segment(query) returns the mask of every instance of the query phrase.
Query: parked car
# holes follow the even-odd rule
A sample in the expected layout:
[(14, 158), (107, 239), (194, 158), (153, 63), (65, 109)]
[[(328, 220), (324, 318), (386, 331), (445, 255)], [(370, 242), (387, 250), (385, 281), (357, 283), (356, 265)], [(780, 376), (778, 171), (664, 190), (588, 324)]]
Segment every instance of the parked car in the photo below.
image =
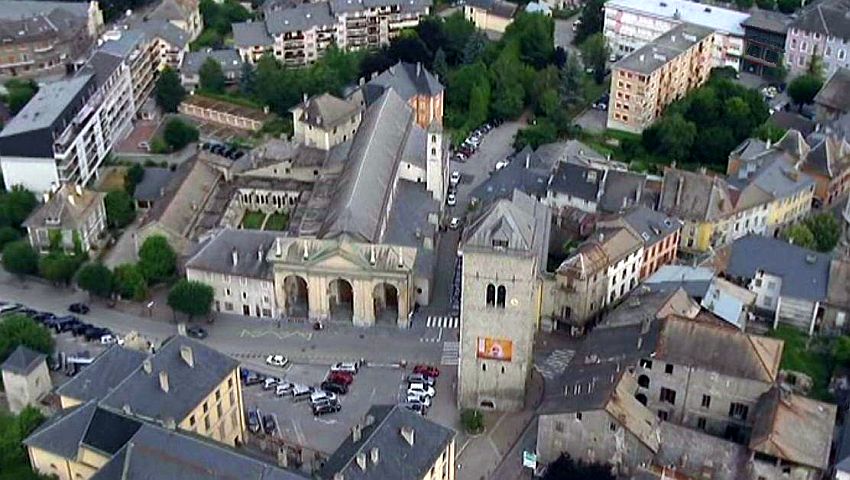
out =
[(459, 218), (457, 217), (452, 217), (449, 224), (449, 228), (453, 230), (455, 230), (459, 228), (460, 224), (461, 223)]
[(92, 327), (92, 325), (83, 322), (79, 322), (71, 328), (72, 335), (76, 337), (85, 333), (85, 331)]
[(310, 403), (313, 404), (326, 399), (337, 400), (338, 398), (337, 394), (335, 393), (323, 390), (316, 390), (311, 393), (310, 398)]
[(312, 409), (314, 416), (325, 415), (323, 414), (339, 412), (341, 409), (341, 403), (334, 401), (324, 401), (312, 405)]
[(353, 374), (351, 375), (356, 375), (359, 369), (359, 362), (339, 362), (330, 367), (331, 372), (345, 372)]
[(495, 165), (495, 170), (497, 171), (502, 169), (509, 165), (510, 161), (506, 159), (498, 161)]
[(120, 337), (116, 335), (112, 334), (107, 334), (99, 338), (102, 345), (114, 345), (112, 344), (124, 345), (124, 340)]
[(275, 395), (281, 397), (292, 393), (295, 384), (288, 382), (283, 382), (276, 385), (275, 390)]
[(7, 303), (3, 302), (5, 303), (0, 304), (0, 314), (10, 313), (18, 310), (22, 308), (23, 306), (19, 304), (15, 303)]
[(31, 318), (37, 322), (44, 324), (48, 321), (54, 318), (56, 318), (56, 315), (50, 312), (38, 312)]
[(74, 303), (69, 306), (68, 310), (73, 313), (82, 314), (86, 314), (90, 312), (90, 307), (84, 303)]
[(422, 396), (431, 397), (435, 396), (435, 390), (433, 387), (426, 385), (422, 383), (409, 383), (407, 391), (408, 395), (412, 393)]
[(420, 364), (413, 367), (413, 373), (418, 373), (430, 377), (435, 378), (439, 377), (440, 373), (439, 368), (429, 365)]
[(450, 206), (455, 206), (457, 203), (456, 195), (454, 192), (450, 192), (447, 197), (447, 205)]
[(330, 372), (327, 377), (327, 381), (335, 383), (342, 384), (348, 386), (353, 382), (353, 374), (348, 372), (338, 371)]
[(424, 416), (427, 412), (428, 407), (424, 403), (416, 402), (408, 402), (403, 404), (403, 407), (409, 410), (411, 410)]
[(249, 410), (247, 413), (247, 423), (249, 431), (256, 433), (260, 432), (261, 426), (259, 412), (255, 410)]
[(420, 373), (414, 373), (407, 376), (407, 383), (422, 383), (428, 386), (434, 386), (436, 381), (434, 378)]
[(91, 327), (85, 331), (84, 336), (85, 340), (88, 341), (98, 340), (103, 336), (113, 333), (109, 329), (101, 327)]
[(307, 399), (311, 396), (315, 389), (304, 385), (296, 384), (293, 386), (292, 393), (293, 401), (299, 401)]
[(263, 385), (263, 389), (266, 390), (270, 390), (276, 387), (281, 381), (280, 379), (273, 377), (269, 377), (264, 380)]
[(348, 388), (346, 385), (333, 382), (329, 381), (326, 381), (321, 383), (321, 389), (328, 392), (340, 395), (344, 395), (348, 392)]
[(431, 398), (427, 396), (421, 395), (414, 393), (408, 393), (406, 399), (406, 403), (411, 404), (417, 403), (422, 405), (427, 408), (431, 406)]
[(75, 317), (70, 317), (72, 318), (67, 318), (60, 323), (56, 325), (55, 329), (57, 333), (62, 333), (72, 331), (73, 327), (81, 323), (80, 320)]
[(458, 171), (453, 171), (450, 175), (450, 184), (456, 185), (460, 182), (461, 176), (460, 172)]
[(32, 317), (38, 313), (40, 312), (28, 307), (18, 309), (16, 313)]
[(268, 435), (273, 435), (277, 429), (277, 425), (274, 416), (270, 414), (265, 414), (267, 415), (263, 415), (262, 420), (263, 431)]
[(243, 383), (245, 386), (249, 386), (264, 383), (265, 377), (257, 373), (253, 372), (249, 372), (249, 374), (243, 378)]
[(199, 326), (191, 326), (186, 328), (186, 332), (187, 336), (197, 339), (203, 339), (208, 336), (208, 332), (203, 328)]
[(288, 365), (289, 361), (285, 356), (277, 354), (279, 355), (269, 355), (266, 359), (266, 365), (282, 368)]

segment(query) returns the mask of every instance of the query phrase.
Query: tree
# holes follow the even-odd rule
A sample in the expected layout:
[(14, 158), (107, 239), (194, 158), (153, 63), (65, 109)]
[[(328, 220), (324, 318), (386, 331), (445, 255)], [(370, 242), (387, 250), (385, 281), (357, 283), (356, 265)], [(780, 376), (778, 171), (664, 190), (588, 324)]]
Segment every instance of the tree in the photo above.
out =
[(19, 240), (21, 237), (20, 232), (16, 229), (12, 227), (0, 227), (0, 251), (8, 244), (15, 241)]
[(249, 62), (245, 62), (242, 64), (239, 83), (239, 89), (241, 94), (249, 97), (253, 97), (255, 92), (255, 71), (253, 66)]
[(25, 239), (7, 244), (3, 250), (2, 262), (4, 269), (13, 274), (21, 276), (37, 273), (39, 256)]
[(808, 218), (805, 222), (806, 227), (810, 230), (814, 237), (814, 249), (821, 252), (830, 252), (834, 249), (838, 242), (841, 234), (841, 225), (834, 215), (830, 213), (822, 213)]
[(0, 222), (15, 228), (20, 228), (22, 223), (26, 220), (38, 204), (38, 202), (34, 194), (20, 186), (16, 186), (10, 191), (0, 195)]
[(846, 366), (850, 363), (850, 337), (846, 336), (839, 336), (836, 340), (832, 349), (832, 353), (835, 360), (839, 365)]
[(800, 110), (804, 104), (811, 104), (824, 82), (819, 78), (811, 74), (804, 74), (792, 80), (787, 89), (789, 95)]
[(449, 70), (449, 68), (444, 50), (440, 47), (436, 52), (434, 58), (432, 68), (433, 72), (437, 74), (441, 78), (446, 78)]
[(560, 71), (561, 84), (559, 93), (563, 102), (568, 105), (575, 104), (583, 99), (583, 88), (582, 77), (583, 73), (576, 55), (570, 55), (567, 60), (564, 66)]
[(609, 55), (609, 51), (606, 45), (604, 36), (600, 33), (592, 35), (588, 38), (580, 45), (583, 61), (587, 68), (592, 68), (595, 82), (600, 85), (604, 80), (606, 68), (606, 62)]
[(509, 42), (514, 40), (519, 42), (521, 61), (538, 69), (545, 67), (551, 61), (554, 51), (554, 24), (552, 18), (539, 14), (520, 13), (514, 20), (505, 32), (504, 41)]
[(791, 226), (785, 233), (785, 238), (791, 243), (798, 246), (809, 249), (815, 248), (815, 239), (813, 234), (804, 223), (800, 223)]
[(526, 146), (531, 146), (534, 150), (541, 145), (557, 141), (558, 137), (558, 131), (554, 124), (546, 118), (542, 118), (538, 120), (536, 125), (531, 126), (522, 129), (517, 132), (514, 144), (515, 149), (520, 150)]
[(735, 5), (741, 10), (746, 10), (750, 9), (753, 5), (753, 0), (735, 0)]
[(26, 449), (21, 442), (46, 420), (44, 416), (36, 407), (27, 406), (17, 415), (13, 415), (7, 412), (0, 413), (0, 473), (0, 478), (8, 480), (47, 480), (54, 477), (48, 477), (32, 471)]
[(691, 149), (697, 134), (697, 130), (695, 124), (685, 119), (681, 114), (675, 113), (675, 114), (664, 117), (649, 129), (657, 132), (657, 137), (658, 146), (656, 151), (674, 161), (683, 161), (687, 159), (691, 153)]
[(755, 129), (753, 133), (754, 136), (764, 141), (770, 141), (774, 143), (780, 140), (786, 132), (786, 130), (779, 127), (770, 121), (768, 120)]
[(176, 151), (181, 149), (190, 143), (198, 140), (199, 136), (199, 132), (197, 128), (179, 118), (171, 118), (166, 124), (163, 133), (163, 139), (168, 145), (171, 150)]
[(166, 112), (176, 112), (179, 105), (186, 96), (186, 92), (181, 83), (179, 76), (176, 71), (171, 68), (166, 66), (161, 72), (155, 87), (155, 96), (157, 104)]
[(181, 312), (189, 316), (190, 321), (194, 316), (205, 316), (210, 313), (212, 304), (214, 297), (214, 291), (212, 287), (201, 282), (182, 279), (169, 291), (167, 303), (175, 312)]
[(164, 281), (172, 277), (176, 270), (176, 253), (169, 244), (166, 238), (160, 235), (154, 235), (146, 239), (139, 250), (139, 268), (149, 285)]
[(32, 80), (11, 79), (5, 83), (7, 93), (5, 96), (4, 101), (13, 115), (17, 114), (29, 101), (38, 91), (38, 84)]
[(762, 9), (769, 10), (775, 10), (776, 8), (776, 0), (755, 0), (756, 5), (760, 8)]
[(20, 344), (33, 350), (47, 354), (52, 353), (54, 346), (54, 341), (48, 330), (43, 327), (25, 315), (19, 314), (13, 314), (0, 319), (0, 362), (4, 361)]
[(483, 414), (478, 409), (464, 409), (461, 413), (461, 422), (465, 429), (468, 433), (475, 434), (483, 432), (485, 425)]
[(580, 461), (576, 463), (568, 454), (564, 453), (556, 460), (549, 465), (545, 474), (542, 480), (570, 480), (574, 479), (589, 480), (615, 480), (615, 476), (611, 472), (611, 468), (609, 465), (586, 463)]
[(144, 179), (145, 171), (143, 166), (135, 162), (133, 165), (129, 167), (126, 173), (126, 182), (134, 186), (139, 184)]
[(780, 12), (788, 14), (794, 13), (801, 5), (801, 0), (777, 0), (777, 6)]
[(117, 190), (108, 193), (104, 200), (108, 225), (112, 228), (121, 229), (132, 223), (135, 217), (135, 206), (133, 198), (125, 191), (121, 190)]
[(105, 266), (101, 263), (89, 263), (80, 268), (76, 276), (77, 285), (82, 289), (86, 291), (92, 296), (107, 298), (111, 295), (114, 288), (114, 277), (112, 272)]
[(113, 277), (115, 289), (120, 296), (125, 299), (131, 299), (135, 301), (141, 301), (148, 297), (147, 284), (145, 278), (138, 266), (134, 264), (123, 264), (116, 267), (113, 273)]
[(482, 32), (476, 31), (470, 35), (464, 47), (461, 60), (463, 64), (473, 64), (481, 59), (486, 49), (488, 40)]
[(38, 270), (41, 277), (55, 284), (69, 284), (80, 265), (80, 260), (75, 256), (69, 255), (61, 251), (53, 251), (41, 257), (38, 262)]
[(590, 0), (585, 3), (579, 18), (580, 22), (577, 28), (573, 43), (579, 45), (592, 35), (602, 32), (604, 20), (604, 6), (605, 0)]
[(201, 90), (216, 93), (222, 93), (225, 88), (226, 79), (220, 63), (212, 57), (208, 57), (199, 70), (199, 78)]

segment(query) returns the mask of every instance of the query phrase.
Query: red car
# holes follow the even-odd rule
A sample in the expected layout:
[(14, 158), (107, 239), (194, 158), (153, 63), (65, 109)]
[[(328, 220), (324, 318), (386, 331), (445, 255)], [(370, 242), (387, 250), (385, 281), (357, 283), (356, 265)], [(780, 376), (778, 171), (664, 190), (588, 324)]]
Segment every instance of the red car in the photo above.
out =
[(353, 377), (350, 373), (342, 372), (331, 372), (326, 379), (330, 382), (344, 385), (349, 386), (353, 381)]
[(413, 369), (413, 373), (421, 374), (430, 377), (434, 378), (439, 377), (440, 373), (439, 369), (436, 367), (428, 365), (416, 365)]

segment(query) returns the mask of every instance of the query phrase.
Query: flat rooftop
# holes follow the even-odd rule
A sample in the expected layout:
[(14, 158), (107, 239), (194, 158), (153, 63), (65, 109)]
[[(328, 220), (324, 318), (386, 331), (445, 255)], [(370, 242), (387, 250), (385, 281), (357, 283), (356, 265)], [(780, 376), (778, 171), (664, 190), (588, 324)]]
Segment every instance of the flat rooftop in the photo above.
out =
[(700, 41), (713, 33), (712, 29), (692, 24), (685, 23), (676, 27), (620, 60), (614, 65), (614, 69), (622, 69), (645, 74), (650, 74), (686, 51)]
[(25, 106), (5, 127), (0, 134), (0, 138), (19, 134), (25, 132), (47, 128), (51, 127), (56, 120), (60, 117), (68, 106), (86, 86), (93, 76), (93, 73), (86, 73), (70, 78), (61, 80), (42, 86), (36, 94)]
[(675, 19), (709, 28), (726, 33), (743, 36), (744, 30), (741, 24), (750, 17), (749, 13), (704, 4), (686, 0), (610, 0), (605, 3), (605, 8), (616, 8), (638, 12), (645, 15), (669, 19)]
[(261, 109), (244, 106), (233, 103), (215, 99), (197, 94), (186, 97), (183, 102), (187, 104), (196, 106), (200, 108), (211, 110), (261, 122), (265, 122), (269, 120), (272, 115), (266, 113)]

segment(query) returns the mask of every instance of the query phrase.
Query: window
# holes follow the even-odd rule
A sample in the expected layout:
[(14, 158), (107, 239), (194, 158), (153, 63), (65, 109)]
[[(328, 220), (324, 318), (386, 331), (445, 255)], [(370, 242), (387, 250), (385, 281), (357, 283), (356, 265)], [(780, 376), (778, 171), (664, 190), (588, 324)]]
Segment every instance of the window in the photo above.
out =
[(575, 417), (577, 421), (581, 421), (582, 419), (582, 412), (576, 412)]
[(229, 393), (229, 405), (232, 406), (235, 404), (235, 396), (234, 391), (231, 390)]
[(671, 364), (666, 364), (665, 367), (665, 373), (668, 374), (673, 374), (673, 372), (674, 366)]
[(228, 298), (231, 294), (231, 289), (229, 288), (225, 288), (225, 296), (228, 296)]
[(609, 422), (609, 430), (612, 432), (616, 432), (617, 428), (617, 425), (613, 422)]
[(711, 401), (711, 397), (708, 395), (702, 395), (701, 406), (703, 408), (710, 408)]
[(705, 430), (706, 428), (706, 418), (702, 417), (699, 417), (697, 423), (697, 428), (701, 430)]
[(220, 400), (221, 398), (221, 393), (220, 389), (218, 390), (216, 390), (215, 394), (216, 400)]
[(500, 285), (497, 290), (496, 306), (503, 309), (505, 308), (506, 294), (506, 286)]
[(482, 363), (482, 371), (486, 371), (486, 363)]
[(657, 416), (660, 421), (667, 421), (669, 417), (669, 416), (668, 412), (663, 410), (659, 410)]
[(190, 426), (194, 426), (196, 422), (194, 415), (193, 415), (189, 417), (189, 422)]
[(206, 430), (209, 430), (210, 428), (210, 420), (208, 416), (206, 417), (204, 417), (204, 425)]
[(225, 310), (228, 311), (233, 311), (233, 304), (230, 302), (225, 302)]
[(220, 403), (216, 405), (216, 407), (217, 417), (220, 418), (223, 416), (223, 410), (221, 405)]
[(640, 362), (640, 366), (645, 369), (650, 370), (652, 369), (652, 360), (645, 359), (641, 359)]
[(501, 249), (507, 248), (509, 244), (508, 240), (500, 239), (493, 239), (491, 242), (493, 247), (496, 248), (503, 248)]
[(660, 401), (663, 402), (670, 403), (671, 405), (675, 405), (676, 394), (675, 390), (669, 389), (662, 387), (660, 391)]
[(729, 417), (739, 420), (746, 421), (748, 414), (748, 406), (739, 403), (731, 402), (729, 412)]
[(555, 431), (561, 433), (563, 433), (564, 429), (564, 426), (563, 422), (557, 421), (556, 420), (554, 427)]
[(208, 412), (208, 403), (206, 402), (204, 402), (203, 407), (203, 412), (206, 413)]
[(495, 306), (495, 302), (496, 290), (495, 286), (493, 284), (489, 284), (486, 288), (486, 305), (491, 306)]
[(840, 50), (838, 53), (838, 60), (844, 60), (846, 56), (846, 51), (844, 50)]

